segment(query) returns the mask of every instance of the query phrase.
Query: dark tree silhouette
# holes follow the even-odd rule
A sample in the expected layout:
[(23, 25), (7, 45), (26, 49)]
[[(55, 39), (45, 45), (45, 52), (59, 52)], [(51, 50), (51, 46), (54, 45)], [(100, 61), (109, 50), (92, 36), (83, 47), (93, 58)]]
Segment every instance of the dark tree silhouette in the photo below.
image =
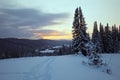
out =
[(86, 50), (85, 49), (85, 42), (86, 44), (89, 40), (89, 37), (87, 33), (86, 32), (86, 28), (87, 30), (86, 25), (82, 12), (81, 8), (80, 7), (76, 9), (75, 12), (73, 25), (72, 29), (73, 28), (72, 34), (73, 34), (72, 48), (74, 53), (79, 53), (77, 52), (82, 51), (82, 54), (86, 56), (87, 54)]
[(100, 34), (98, 30), (97, 21), (96, 22), (95, 20), (94, 25), (92, 36), (92, 41), (96, 46), (97, 52), (100, 52), (98, 53), (102, 52), (101, 45), (102, 42)]

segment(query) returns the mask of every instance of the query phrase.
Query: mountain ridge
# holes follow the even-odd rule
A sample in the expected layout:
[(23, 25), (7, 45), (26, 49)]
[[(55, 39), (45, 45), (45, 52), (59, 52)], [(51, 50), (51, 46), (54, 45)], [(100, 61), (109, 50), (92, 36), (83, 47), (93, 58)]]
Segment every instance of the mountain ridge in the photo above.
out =
[(35, 51), (35, 49), (44, 50), (42, 49), (50, 48), (56, 46), (62, 46), (64, 44), (69, 44), (67, 45), (71, 44), (71, 41), (69, 40), (55, 40), (41, 39), (32, 40), (28, 39), (24, 39), (12, 38), (0, 38), (0, 54), (5, 54), (3, 53), (13, 55), (19, 54), (23, 55), (24, 53), (28, 53), (27, 54)]

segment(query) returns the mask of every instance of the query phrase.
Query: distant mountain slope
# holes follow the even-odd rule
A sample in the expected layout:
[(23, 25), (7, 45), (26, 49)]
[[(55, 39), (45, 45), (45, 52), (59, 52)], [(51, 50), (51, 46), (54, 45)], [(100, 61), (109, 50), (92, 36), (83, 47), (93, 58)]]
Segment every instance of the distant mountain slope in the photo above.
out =
[(1, 37), (0, 42), (0, 53), (10, 53), (8, 54), (13, 53), (17, 53), (26, 52), (30, 52), (36, 49), (41, 49), (39, 50), (43, 49), (55, 46), (57, 46), (65, 44), (69, 44), (72, 42), (69, 40), (50, 40), (42, 39), (36, 40), (24, 39), (10, 38), (6, 38), (2, 39)]

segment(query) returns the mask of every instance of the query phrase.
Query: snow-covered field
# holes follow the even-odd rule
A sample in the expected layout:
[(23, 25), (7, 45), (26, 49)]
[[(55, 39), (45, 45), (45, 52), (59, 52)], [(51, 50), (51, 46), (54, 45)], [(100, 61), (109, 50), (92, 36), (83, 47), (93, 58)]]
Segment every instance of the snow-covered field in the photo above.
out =
[(109, 65), (108, 67), (112, 70), (112, 74), (108, 74), (102, 71), (105, 69), (101, 68), (98, 68), (90, 66), (87, 65), (82, 63), (83, 60), (86, 61), (88, 60), (85, 57), (81, 56), (69, 55), (63, 56), (59, 56), (41, 57), (32, 57), (26, 58), (10, 59), (0, 60), (0, 80), (119, 80), (120, 78), (120, 54), (104, 54), (102, 57), (104, 61), (105, 61), (110, 64)]

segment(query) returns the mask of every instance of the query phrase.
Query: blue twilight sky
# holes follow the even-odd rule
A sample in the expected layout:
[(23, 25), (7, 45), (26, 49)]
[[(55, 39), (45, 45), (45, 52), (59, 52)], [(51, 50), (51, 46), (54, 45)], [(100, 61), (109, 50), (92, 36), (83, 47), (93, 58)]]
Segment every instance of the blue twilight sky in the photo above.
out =
[(99, 25), (100, 21), (104, 26), (108, 22), (111, 27), (113, 24), (117, 24), (117, 27), (120, 23), (120, 8), (119, 10), (120, 4), (120, 0), (0, 0), (0, 38), (8, 38), (12, 37), (17, 38), (41, 39), (39, 38), (47, 39), (72, 39), (72, 34), (71, 34), (73, 18), (74, 16), (74, 11), (76, 8), (77, 7), (81, 6), (83, 14), (85, 18), (87, 24), (88, 30), (86, 30), (90, 33), (92, 32), (93, 24), (94, 21), (97, 21)]

